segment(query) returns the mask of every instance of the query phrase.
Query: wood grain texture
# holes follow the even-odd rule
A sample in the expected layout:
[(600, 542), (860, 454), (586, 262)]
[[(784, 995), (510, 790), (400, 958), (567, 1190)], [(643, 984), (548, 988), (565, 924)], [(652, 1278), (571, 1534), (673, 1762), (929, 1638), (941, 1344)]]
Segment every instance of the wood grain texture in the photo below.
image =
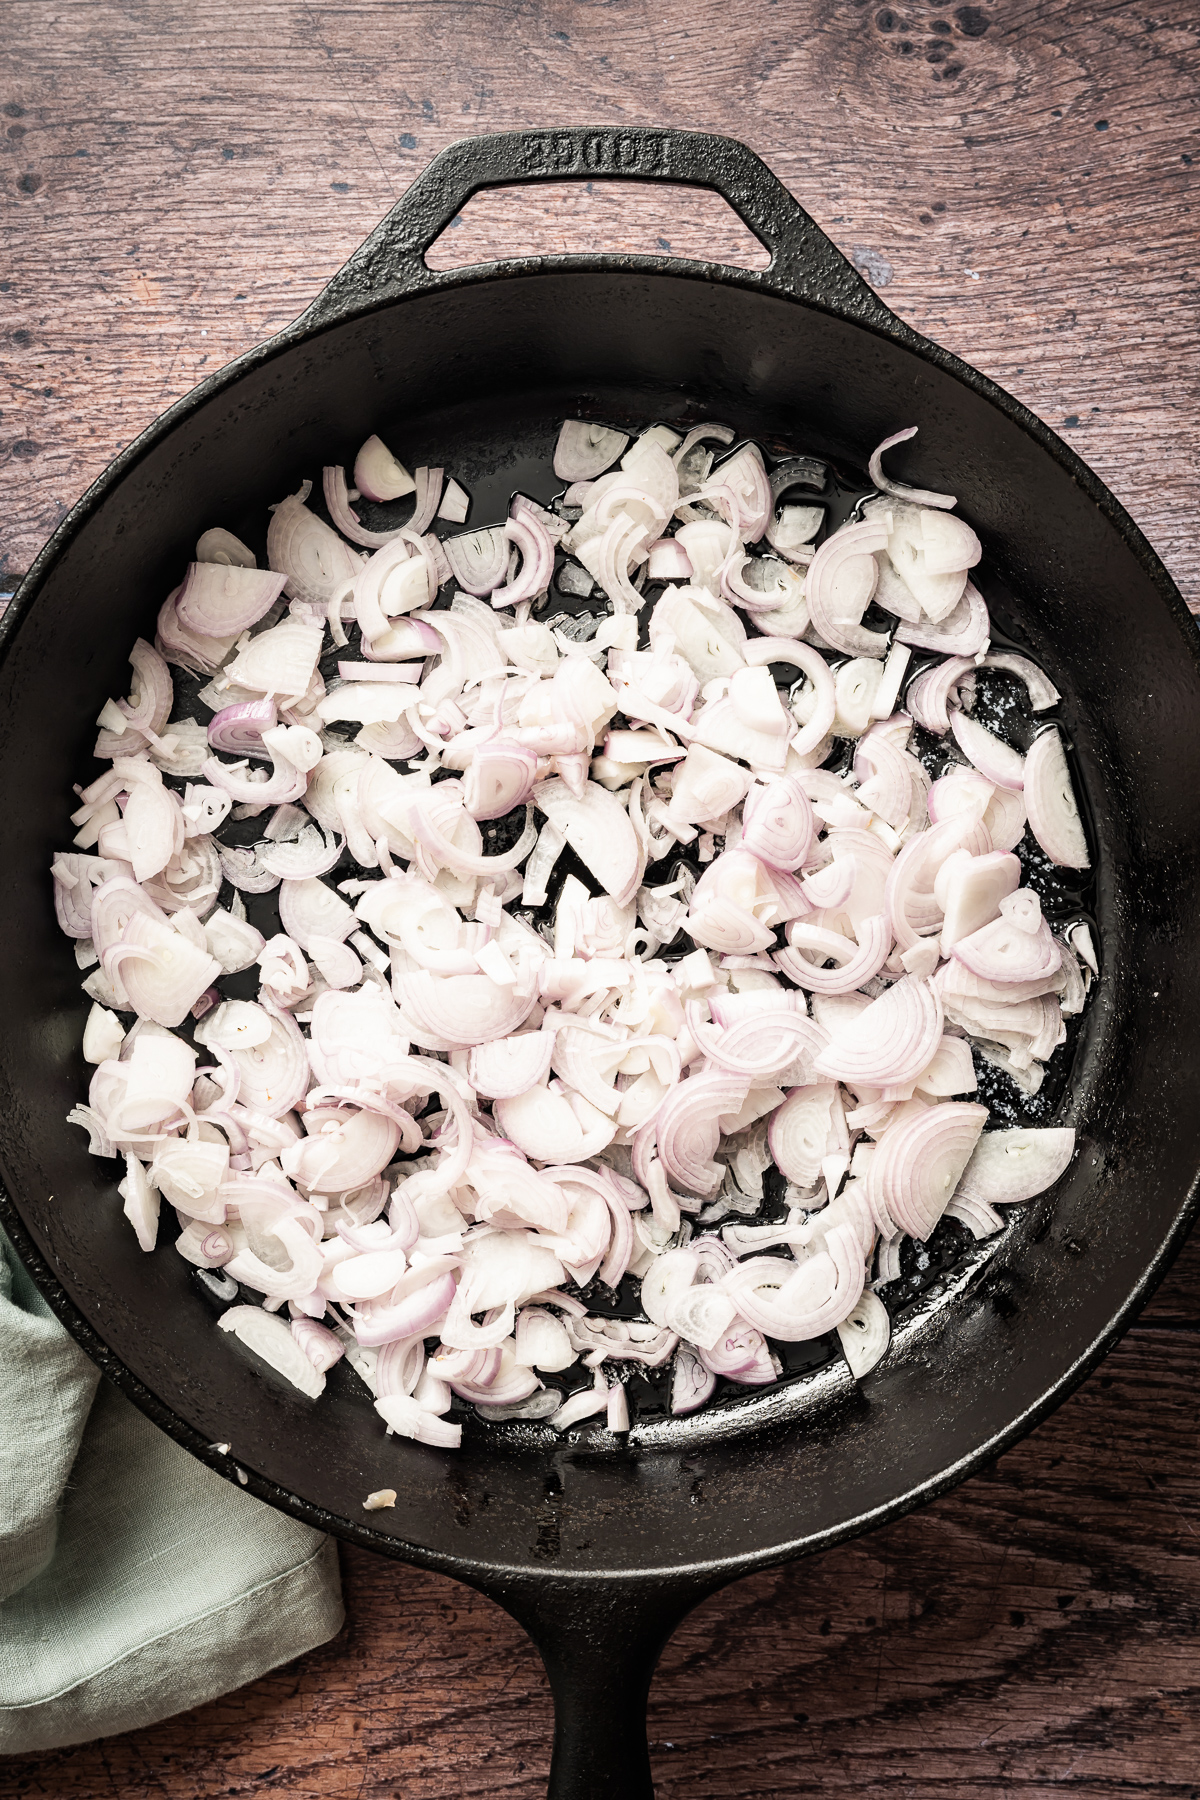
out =
[[(566, 122), (659, 123), (727, 131), (751, 142), (907, 321), (977, 364), (1062, 430), (1129, 507), (1192, 601), (1200, 601), (1196, 510), (1200, 395), (1196, 204), (1200, 165), (1200, 23), (1191, 0), (857, 4), (852, 0), (515, 0), (502, 7), (432, 0), (209, 0), (6, 0), (0, 70), (0, 584), (25, 569), (48, 532), (119, 448), (200, 377), (296, 315), (438, 148), (466, 133)], [(699, 1608), (667, 1651), (651, 1701), (656, 1777), (664, 1800), (799, 1796), (829, 1791), (920, 1800), (1200, 1795), (1200, 1494), (1195, 1399), (1200, 1367), (1200, 1247), (1189, 1249), (1141, 1324), (1076, 1397), (996, 1467), (908, 1521), (793, 1568), (744, 1580)], [(285, 1794), (292, 1800), (416, 1800), (494, 1794), (536, 1800), (548, 1771), (549, 1699), (535, 1652), (496, 1606), (451, 1582), (345, 1552), (350, 1624), (335, 1643), (219, 1702), (153, 1729), (63, 1753), (0, 1763), (0, 1793), (80, 1800), (205, 1800)], [(600, 187), (480, 196), (433, 255), (451, 261), (583, 244), (751, 259), (744, 231), (705, 196)]]

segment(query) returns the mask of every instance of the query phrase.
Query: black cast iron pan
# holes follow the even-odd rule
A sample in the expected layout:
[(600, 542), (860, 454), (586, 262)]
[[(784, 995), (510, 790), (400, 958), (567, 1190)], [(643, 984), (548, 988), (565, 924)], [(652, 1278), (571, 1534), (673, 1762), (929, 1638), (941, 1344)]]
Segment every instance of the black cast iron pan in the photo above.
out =
[[(558, 1710), (551, 1790), (561, 1800), (628, 1800), (651, 1793), (642, 1717), (652, 1666), (673, 1625), (705, 1595), (748, 1570), (825, 1547), (919, 1505), (997, 1454), (1065, 1397), (1120, 1335), (1174, 1256), (1192, 1215), (1200, 1133), (1191, 1072), (1200, 1033), (1200, 947), (1194, 903), (1200, 830), (1200, 666), (1195, 627), (1159, 561), (1111, 494), (1047, 428), (993, 384), (895, 319), (751, 151), (732, 141), (692, 134), (600, 128), (518, 134), (462, 142), (442, 154), (295, 325), (204, 382), (121, 455), (57, 530), (11, 605), (0, 633), (0, 784), (6, 814), (0, 874), (0, 1070), (6, 1222), (60, 1316), (113, 1380), (191, 1452), (291, 1514), (386, 1554), (441, 1570), (492, 1595), (530, 1630), (546, 1660)], [(558, 421), (573, 414), (615, 421), (726, 419), (745, 435), (857, 466), (888, 431), (917, 422), (922, 437), (896, 471), (955, 494), (985, 543), (986, 590), (998, 625), (1052, 673), (1091, 820), (1104, 966), (1059, 1115), (1077, 1124), (1082, 1148), (1068, 1175), (901, 1324), (892, 1353), (860, 1387), (839, 1361), (714, 1414), (643, 1424), (629, 1442), (470, 1421), (456, 1456), (387, 1437), (365, 1391), (341, 1369), (318, 1405), (277, 1383), (220, 1336), (182, 1258), (142, 1255), (118, 1216), (115, 1175), (62, 1120), (85, 1086), (79, 970), (53, 923), (48, 872), (52, 850), (70, 843), (69, 803), (102, 701), (126, 686), (128, 645), (146, 629), (203, 527), (260, 530), (266, 507), (377, 429), (412, 461), (447, 465), (474, 493), (479, 521), (546, 472)], [(773, 254), (765, 273), (648, 257), (566, 255), (431, 273), (422, 254), (475, 190), (502, 183), (611, 176), (692, 183), (720, 192)], [(363, 1497), (384, 1485), (400, 1491), (395, 1513), (364, 1514)]]

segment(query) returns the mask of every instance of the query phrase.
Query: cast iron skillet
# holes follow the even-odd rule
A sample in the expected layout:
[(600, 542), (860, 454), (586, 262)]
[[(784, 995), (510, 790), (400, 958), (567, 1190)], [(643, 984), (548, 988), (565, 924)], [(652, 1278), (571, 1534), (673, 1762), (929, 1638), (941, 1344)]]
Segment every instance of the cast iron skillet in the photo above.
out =
[[(546, 1661), (558, 1709), (551, 1791), (562, 1800), (651, 1794), (642, 1714), (653, 1665), (674, 1624), (703, 1597), (746, 1571), (834, 1544), (934, 1497), (1010, 1444), (1072, 1390), (1128, 1325), (1177, 1250), (1192, 1215), (1200, 1136), (1190, 1068), (1200, 1034), (1200, 958), (1193, 900), (1200, 829), (1200, 667), (1195, 628), (1162, 566), (1115, 499), (1067, 447), (1010, 396), (894, 318), (752, 152), (736, 142), (694, 134), (600, 128), (514, 134), (459, 143), (438, 158), (296, 324), (200, 385), (120, 456), (55, 533), (4, 617), (0, 655), (0, 785), (5, 807), (0, 913), (5, 975), (0, 1040), (5, 1220), (55, 1309), (108, 1375), (181, 1444), (270, 1503), (360, 1544), (450, 1574), (492, 1595), (531, 1631)], [(200, 530), (217, 522), (260, 536), (266, 506), (378, 429), (410, 462), (445, 463), (473, 492), (480, 522), (546, 467), (559, 420), (575, 414), (615, 421), (727, 419), (743, 434), (862, 466), (869, 448), (901, 424), (921, 425), (919, 444), (896, 470), (956, 495), (983, 539), (993, 617), (1052, 673), (1092, 822), (1105, 972), (1084, 1024), (1066, 1116), (1079, 1126), (1081, 1153), (1054, 1194), (1020, 1211), (977, 1268), (904, 1326), (892, 1354), (858, 1387), (841, 1363), (724, 1412), (648, 1426), (629, 1442), (470, 1422), (456, 1456), (386, 1437), (365, 1391), (341, 1368), (318, 1405), (278, 1383), (219, 1334), (182, 1258), (141, 1255), (119, 1214), (112, 1166), (91, 1158), (63, 1117), (85, 1086), (79, 970), (53, 923), (48, 872), (52, 850), (70, 843), (69, 808), (102, 700), (126, 689), (126, 651), (173, 584)], [(676, 180), (717, 190), (773, 253), (765, 273), (646, 257), (563, 255), (434, 274), (422, 252), (480, 187), (564, 177)], [(363, 1497), (384, 1485), (400, 1491), (395, 1513), (364, 1514)]]

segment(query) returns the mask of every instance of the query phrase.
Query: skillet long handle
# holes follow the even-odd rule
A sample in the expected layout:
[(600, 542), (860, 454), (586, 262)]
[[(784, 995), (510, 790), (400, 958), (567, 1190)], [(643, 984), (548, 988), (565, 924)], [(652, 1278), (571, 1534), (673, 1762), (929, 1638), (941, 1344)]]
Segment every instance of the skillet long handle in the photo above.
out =
[[(332, 279), (296, 324), (306, 326), (335, 322), (410, 293), (434, 289), (459, 275), (429, 270), (424, 253), (475, 192), (490, 187), (548, 181), (618, 179), (690, 185), (717, 191), (772, 254), (766, 271), (736, 271), (737, 280), (797, 297), (897, 336), (911, 335), (807, 214), (764, 162), (741, 141), (711, 134), (655, 128), (606, 126), (522, 131), (464, 139), (447, 147), (427, 166), (367, 240)], [(514, 270), (591, 261), (587, 256), (526, 259), (493, 267)], [(621, 257), (621, 266), (668, 270), (680, 267), (679, 258)]]
[(592, 1580), (546, 1577), (482, 1584), (528, 1631), (542, 1655), (554, 1698), (555, 1726), (548, 1800), (654, 1800), (646, 1732), (646, 1706), (654, 1669), (664, 1646), (683, 1617), (721, 1582), (607, 1578)]

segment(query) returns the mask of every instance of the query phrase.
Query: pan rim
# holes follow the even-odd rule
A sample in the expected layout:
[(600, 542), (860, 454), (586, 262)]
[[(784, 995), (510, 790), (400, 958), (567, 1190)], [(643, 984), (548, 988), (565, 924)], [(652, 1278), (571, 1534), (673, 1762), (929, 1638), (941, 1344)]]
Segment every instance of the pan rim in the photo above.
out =
[[(159, 416), (101, 472), (52, 534), (22, 581), (0, 627), (0, 667), (55, 566), (132, 470), (202, 406), (270, 362), (371, 315), (421, 301), (436, 301), (444, 292), (502, 281), (567, 275), (664, 278), (729, 286), (833, 317), (891, 343), (948, 374), (998, 410), (1058, 463), (1121, 536), (1165, 602), (1200, 670), (1200, 635), (1169, 572), (1127, 511), (1095, 473), (1035, 414), (982, 373), (897, 321), (894, 332), (835, 303), (824, 304), (788, 292), (761, 273), (671, 259), (616, 257), (591, 254), (481, 264), (446, 272), (418, 291), (362, 305), (334, 320), (305, 325), (305, 316), (215, 372)], [(901, 1516), (944, 1493), (1027, 1434), (1078, 1387), (1136, 1319), (1180, 1250), (1200, 1203), (1200, 1177), (1194, 1178), (1182, 1205), (1135, 1286), (1098, 1335), (1063, 1373), (1015, 1419), (965, 1456), (882, 1505), (801, 1538), (722, 1558), (617, 1570), (563, 1569), (464, 1557), (396, 1539), (316, 1506), (250, 1470), (236, 1476), (231, 1459), (218, 1457), (187, 1422), (130, 1371), (70, 1299), (31, 1238), (21, 1212), (7, 1192), (0, 1196), (0, 1216), (45, 1297), (70, 1332), (122, 1391), (176, 1441), (219, 1473), (302, 1521), (384, 1554), (466, 1579), (538, 1576), (544, 1580), (645, 1582), (725, 1571), (728, 1576), (830, 1547)]]

